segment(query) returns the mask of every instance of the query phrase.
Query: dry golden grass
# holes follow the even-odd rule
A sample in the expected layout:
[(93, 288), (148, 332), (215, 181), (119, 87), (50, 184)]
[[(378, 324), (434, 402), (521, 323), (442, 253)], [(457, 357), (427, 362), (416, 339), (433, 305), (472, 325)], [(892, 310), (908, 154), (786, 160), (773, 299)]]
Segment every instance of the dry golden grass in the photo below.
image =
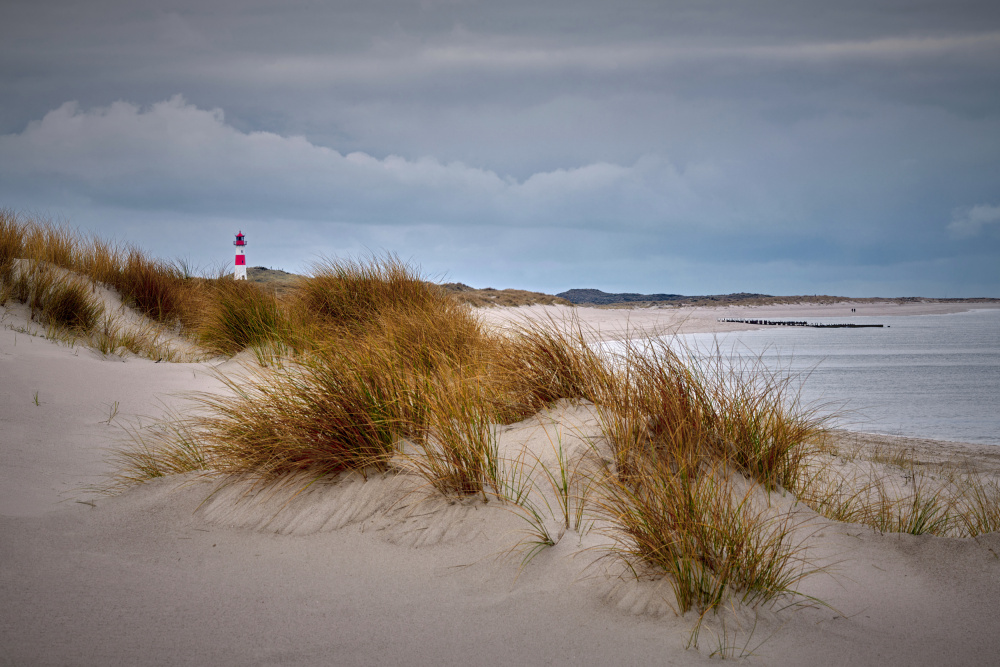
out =
[(286, 337), (287, 317), (273, 292), (256, 284), (245, 281), (220, 279), (213, 281), (200, 281), (198, 288), (192, 290), (192, 298), (202, 304), (199, 310), (200, 316), (194, 323), (194, 329), (197, 340), (208, 349), (219, 354), (231, 355), (247, 348), (265, 347)]
[(405, 309), (411, 312), (425, 312), (447, 303), (395, 256), (390, 255), (383, 257), (369, 257), (368, 261), (327, 259), (314, 264), (311, 279), (304, 283), (298, 291), (296, 298), (302, 308), (333, 326), (344, 328), (357, 328), (372, 324), (387, 311)]
[[(188, 424), (186, 431), (197, 435), (204, 448), (204, 458), (219, 471), (248, 473), (267, 478), (302, 470), (319, 475), (351, 470), (386, 469), (400, 438), (412, 438), (425, 448), (425, 460), (433, 463), (432, 451), (440, 452), (442, 460), (458, 461), (470, 441), (468, 428), (478, 413), (463, 365), (474, 368), (480, 351), (490, 343), (471, 314), (410, 274), (393, 258), (370, 266), (350, 262), (319, 267), (316, 277), (284, 308), (267, 292), (251, 284), (222, 281), (204, 288), (206, 326), (199, 330), (204, 341), (219, 350), (232, 351), (273, 341), (302, 352), (271, 367), (254, 370), (249, 381), (226, 379), (229, 394), (202, 396), (195, 399), (201, 416)], [(441, 489), (454, 487), (461, 492), (476, 488), (473, 482), (460, 482), (452, 464), (452, 482), (440, 481)], [(416, 308), (404, 309), (401, 294), (417, 303)], [(446, 449), (431, 449), (431, 439)]]
[(158, 321), (167, 322), (179, 316), (183, 297), (180, 283), (182, 279), (173, 266), (151, 258), (137, 248), (124, 244), (113, 244), (95, 237), (91, 238), (48, 222), (35, 220), (6, 209), (0, 209), (0, 268), (5, 276), (12, 260), (23, 259), (33, 263), (43, 263), (69, 270), (95, 282), (107, 285), (118, 290), (125, 302)]
[[(453, 375), (447, 378), (439, 378), (416, 399), (425, 403), (426, 419), (423, 432), (413, 433), (413, 452), (404, 452), (403, 456), (410, 469), (423, 476), (430, 486), (446, 496), (463, 496), (480, 495), (485, 502), (502, 487), (501, 464), (497, 446), (495, 425), (489, 404), (483, 398), (481, 378)], [(411, 427), (416, 432), (416, 424)]]
[(103, 305), (93, 297), (91, 285), (73, 274), (53, 268), (50, 264), (37, 261), (16, 260), (9, 263), (4, 275), (0, 279), (0, 306), (12, 300), (27, 306), (32, 319), (47, 327), (58, 338), (73, 342), (80, 337), (87, 337), (97, 326), (103, 314)]
[(722, 462), (694, 469), (678, 468), (657, 456), (642, 457), (641, 466), (629, 481), (610, 475), (601, 487), (600, 509), (611, 527), (607, 530), (615, 540), (614, 553), (625, 560), (639, 578), (656, 571), (667, 575), (673, 587), (678, 609), (681, 613), (694, 609), (704, 612), (715, 610), (735, 596), (744, 604), (766, 603), (780, 596), (795, 596), (795, 584), (810, 573), (803, 546), (794, 537), (796, 526), (789, 515), (778, 515), (760, 500), (760, 487), (742, 484)]

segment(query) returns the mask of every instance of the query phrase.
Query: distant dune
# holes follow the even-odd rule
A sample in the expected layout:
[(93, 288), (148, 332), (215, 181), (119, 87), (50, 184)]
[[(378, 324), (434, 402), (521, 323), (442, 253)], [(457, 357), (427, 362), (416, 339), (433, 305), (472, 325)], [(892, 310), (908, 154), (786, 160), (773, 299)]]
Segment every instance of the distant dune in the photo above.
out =
[[(919, 297), (869, 297), (863, 298), (827, 295), (803, 295), (781, 296), (743, 292), (718, 295), (687, 295), (664, 293), (647, 294), (639, 293), (610, 293), (594, 288), (573, 288), (554, 295), (535, 291), (506, 288), (476, 288), (460, 282), (439, 284), (442, 288), (460, 301), (475, 307), (513, 307), (537, 305), (590, 306), (617, 308), (672, 307), (687, 306), (762, 306), (796, 304), (830, 304), (850, 302), (865, 303), (977, 303), (1000, 302), (997, 298), (969, 298), (943, 299)], [(281, 295), (292, 289), (297, 283), (308, 277), (258, 265), (248, 268), (248, 281), (272, 286)]]
[(924, 302), (934, 303), (994, 302), (998, 299), (986, 298), (958, 299), (941, 299), (918, 297), (904, 297), (886, 298), (880, 297), (858, 298), (842, 296), (814, 295), (776, 296), (766, 294), (741, 292), (719, 295), (643, 294), (637, 293), (608, 293), (598, 289), (571, 289), (556, 295), (576, 305), (606, 306), (624, 308), (663, 306), (775, 305), (788, 304), (824, 304), (848, 302), (870, 303), (875, 302), (916, 303)]

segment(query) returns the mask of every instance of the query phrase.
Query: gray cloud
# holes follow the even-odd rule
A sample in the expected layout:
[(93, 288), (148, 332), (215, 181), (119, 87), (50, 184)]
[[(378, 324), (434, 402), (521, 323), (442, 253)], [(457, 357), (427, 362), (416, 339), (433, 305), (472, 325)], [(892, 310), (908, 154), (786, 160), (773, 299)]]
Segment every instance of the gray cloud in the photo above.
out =
[[(719, 0), (544, 3), (463, 1), (209, 2), (9, 1), (0, 10), (0, 204), (42, 211), (97, 231), (145, 242), (154, 237), (165, 254), (201, 253), (240, 226), (253, 226), (255, 247), (292, 267), (313, 253), (388, 248), (460, 281), (552, 289), (583, 285), (654, 291), (732, 291), (967, 294), (1000, 293), (1000, 238), (978, 210), (995, 201), (1000, 169), (1000, 4), (966, 1), (847, 0), (841, 3)], [(166, 225), (186, 233), (186, 244), (153, 236)]]
[(712, 206), (713, 170), (693, 168), (681, 175), (671, 164), (648, 157), (628, 167), (601, 162), (533, 174), (521, 181), (457, 162), (444, 163), (432, 157), (409, 159), (394, 155), (378, 158), (363, 152), (346, 153), (314, 145), (302, 136), (285, 137), (269, 132), (242, 132), (225, 123), (223, 110), (200, 110), (177, 96), (144, 109), (124, 102), (89, 110), (68, 102), (18, 133), (0, 136), (0, 158), (5, 194), (33, 191), (55, 203), (61, 197), (88, 197), (98, 204), (145, 208), (164, 208), (244, 215), (282, 215), (318, 220), (345, 220), (383, 224), (463, 224), (472, 219), (481, 224), (535, 225), (539, 223), (574, 228), (614, 223), (624, 228), (642, 228), (680, 222), (696, 215), (710, 220), (713, 207), (718, 225), (726, 225), (727, 209)]

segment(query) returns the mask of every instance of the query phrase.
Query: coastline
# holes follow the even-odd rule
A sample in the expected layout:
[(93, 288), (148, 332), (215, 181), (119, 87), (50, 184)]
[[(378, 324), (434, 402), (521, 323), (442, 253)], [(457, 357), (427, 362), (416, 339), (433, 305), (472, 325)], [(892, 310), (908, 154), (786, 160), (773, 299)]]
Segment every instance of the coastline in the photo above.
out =
[(582, 306), (536, 305), (511, 308), (485, 308), (478, 311), (483, 321), (490, 326), (502, 326), (527, 322), (568, 322), (577, 321), (598, 340), (613, 340), (639, 336), (652, 336), (669, 334), (718, 333), (765, 328), (759, 325), (728, 322), (718, 322), (719, 318), (778, 319), (797, 320), (820, 317), (893, 317), (917, 315), (951, 314), (980, 309), (999, 309), (1000, 303), (911, 303), (858, 301), (829, 304), (798, 304), (763, 306), (680, 307), (617, 309)]
[(861, 458), (871, 458), (873, 453), (885, 449), (904, 452), (914, 465), (923, 466), (939, 466), (958, 469), (974, 470), (981, 473), (1000, 476), (1000, 446), (902, 435), (894, 435), (856, 431), (845, 429), (831, 429), (829, 436), (834, 446), (858, 451)]

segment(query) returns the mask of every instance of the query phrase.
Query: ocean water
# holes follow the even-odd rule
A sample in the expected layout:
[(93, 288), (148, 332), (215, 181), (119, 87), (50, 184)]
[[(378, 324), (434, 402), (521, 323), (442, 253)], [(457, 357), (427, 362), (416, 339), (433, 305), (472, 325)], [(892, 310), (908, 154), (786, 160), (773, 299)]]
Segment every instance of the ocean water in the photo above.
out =
[(850, 329), (820, 329), (793, 327), (769, 327), (757, 330), (722, 334), (692, 334), (679, 337), (683, 342), (700, 350), (710, 350), (717, 342), (723, 352), (759, 356), (771, 369), (782, 369), (802, 377), (802, 399), (807, 403), (826, 404), (843, 413), (834, 424), (853, 430), (995, 445), (1000, 446), (1000, 309), (982, 309), (957, 314), (883, 317), (809, 318), (808, 322), (882, 323), (890, 328)]

